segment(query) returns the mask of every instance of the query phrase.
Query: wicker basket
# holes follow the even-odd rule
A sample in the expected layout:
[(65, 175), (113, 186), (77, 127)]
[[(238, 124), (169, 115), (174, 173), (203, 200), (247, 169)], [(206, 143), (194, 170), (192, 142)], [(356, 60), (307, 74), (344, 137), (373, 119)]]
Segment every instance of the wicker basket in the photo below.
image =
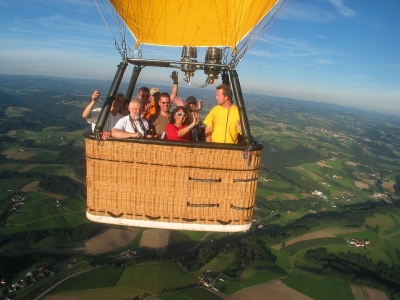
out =
[(232, 232), (246, 230), (251, 226), (257, 188), (261, 149), (244, 152), (242, 145), (220, 145), (200, 142), (194, 143), (146, 140), (108, 140), (100, 143), (90, 135), (85, 135), (87, 172), (87, 217), (96, 222), (143, 227), (189, 230)]

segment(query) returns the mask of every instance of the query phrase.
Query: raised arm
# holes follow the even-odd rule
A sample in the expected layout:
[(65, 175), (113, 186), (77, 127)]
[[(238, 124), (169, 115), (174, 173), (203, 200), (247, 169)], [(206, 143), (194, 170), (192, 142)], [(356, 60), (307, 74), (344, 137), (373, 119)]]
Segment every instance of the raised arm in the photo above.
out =
[(178, 94), (178, 72), (174, 70), (170, 76), (173, 81), (173, 84), (170, 96), (171, 99), (174, 99)]
[(91, 116), (91, 112), (96, 102), (99, 100), (100, 96), (100, 92), (97, 90), (96, 89), (93, 93), (91, 98), (91, 102), (86, 106), (82, 114), (82, 117), (86, 119), (90, 118)]

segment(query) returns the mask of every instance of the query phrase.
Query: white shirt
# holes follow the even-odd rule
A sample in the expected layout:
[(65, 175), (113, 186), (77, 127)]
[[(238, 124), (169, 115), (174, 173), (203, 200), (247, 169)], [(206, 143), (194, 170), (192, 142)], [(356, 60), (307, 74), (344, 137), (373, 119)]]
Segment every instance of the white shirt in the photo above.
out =
[[(111, 132), (112, 129), (119, 120), (124, 117), (123, 115), (118, 112), (115, 116), (110, 113), (109, 112), (108, 118), (103, 128), (103, 131), (106, 131)], [(93, 133), (96, 125), (96, 123), (100, 114), (101, 108), (96, 108), (91, 111), (91, 117), (87, 119), (86, 119), (88, 123), (90, 123), (92, 127), (92, 131)]]
[[(130, 115), (129, 115), (122, 118), (115, 124), (114, 128), (119, 129), (119, 130), (131, 133), (139, 132), (143, 135), (145, 134), (143, 129), (139, 121), (140, 120), (137, 120), (133, 121), (130, 117)], [(149, 129), (149, 124), (146, 118), (140, 118), (141, 121), (143, 125), (147, 132)]]

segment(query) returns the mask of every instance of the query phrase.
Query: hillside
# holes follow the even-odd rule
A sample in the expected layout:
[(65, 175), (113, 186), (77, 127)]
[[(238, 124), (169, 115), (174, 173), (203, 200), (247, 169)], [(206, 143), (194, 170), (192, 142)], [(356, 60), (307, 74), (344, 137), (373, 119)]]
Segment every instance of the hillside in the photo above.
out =
[[(252, 286), (266, 283), (254, 296), (269, 292), (289, 294), (296, 300), (301, 292), (303, 299), (363, 299), (355, 295), (382, 292), (384, 296), (399, 299), (400, 281), (400, 138), (400, 118), (327, 104), (257, 95), (245, 94), (246, 105), (253, 134), (264, 144), (253, 226), (248, 233), (229, 234), (114, 228), (89, 222), (85, 216), (85, 162), (83, 132), (90, 126), (80, 117), (94, 87), (107, 92), (109, 83), (105, 81), (67, 79), (50, 77), (0, 75), (0, 278), (6, 278), (7, 287), (42, 264), (57, 273), (12, 294), (15, 299), (27, 299), (38, 292), (40, 285), (47, 287), (71, 275), (75, 278), (53, 291), (53, 297), (79, 296), (105, 300), (113, 295), (127, 298), (157, 295), (163, 299), (211, 299), (220, 297), (198, 288), (198, 277), (213, 276), (213, 284), (222, 298)], [(202, 119), (215, 103), (214, 90), (180, 89), (182, 97), (193, 94), (205, 103)], [(9, 257), (9, 253), (19, 250), (19, 256)], [(98, 246), (101, 240), (106, 245), (103, 250)], [(120, 239), (113, 241), (117, 231)], [(98, 247), (89, 251), (89, 245)]]

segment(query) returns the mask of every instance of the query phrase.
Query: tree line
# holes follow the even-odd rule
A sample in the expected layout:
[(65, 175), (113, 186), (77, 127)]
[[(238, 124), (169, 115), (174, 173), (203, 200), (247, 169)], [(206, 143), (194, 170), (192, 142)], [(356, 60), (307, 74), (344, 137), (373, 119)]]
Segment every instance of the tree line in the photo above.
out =
[(304, 257), (308, 261), (322, 265), (323, 271), (326, 275), (352, 282), (362, 285), (366, 285), (375, 288), (383, 290), (387, 290), (393, 293), (400, 291), (400, 265), (394, 264), (391, 266), (381, 261), (375, 263), (364, 254), (349, 251), (346, 253), (341, 251), (339, 254), (329, 253), (326, 248), (320, 247), (321, 248), (307, 250)]

